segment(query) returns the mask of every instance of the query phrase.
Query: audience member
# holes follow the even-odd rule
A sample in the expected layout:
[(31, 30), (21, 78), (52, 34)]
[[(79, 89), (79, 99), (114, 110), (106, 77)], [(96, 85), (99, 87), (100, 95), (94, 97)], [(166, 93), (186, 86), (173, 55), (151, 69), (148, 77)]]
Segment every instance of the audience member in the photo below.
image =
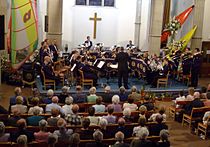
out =
[(189, 89), (188, 87), (188, 96), (187, 94), (186, 100), (190, 101), (194, 100), (194, 91), (195, 93), (194, 87), (190, 87)]
[(67, 96), (69, 97), (66, 97), (65, 101), (65, 105), (63, 106), (62, 107), (63, 110), (65, 115), (71, 114), (72, 113), (72, 109), (73, 103), (72, 105), (73, 101), (73, 98), (71, 96)]
[(107, 112), (108, 110), (108, 115), (107, 116), (103, 116), (103, 118), (105, 118), (109, 124), (115, 124), (116, 122), (116, 116), (113, 115), (114, 109), (111, 105), (109, 108), (108, 106)]
[(15, 109), (19, 109), (21, 114), (23, 114), (27, 112), (27, 106), (25, 105), (23, 105), (23, 97), (21, 96), (17, 96), (16, 99), (16, 105), (12, 105), (11, 107), (11, 111), (13, 111)]
[(57, 126), (57, 121), (60, 119), (59, 110), (55, 108), (52, 108), (51, 111), (51, 115), (53, 115), (49, 118), (47, 120), (49, 126)]
[(55, 134), (50, 134), (48, 137), (48, 147), (55, 147), (55, 145), (58, 141), (58, 136)]
[(176, 108), (182, 108), (182, 106), (176, 104), (178, 100), (179, 101), (185, 101), (186, 99), (184, 95), (184, 91), (183, 90), (179, 92), (179, 98), (178, 96), (175, 100)]
[(131, 129), (126, 128), (125, 126), (125, 122), (124, 117), (123, 119), (122, 117), (118, 119), (118, 129), (117, 127), (116, 132), (120, 131), (121, 132), (125, 135), (125, 138), (131, 137), (132, 135), (132, 133)]
[(149, 130), (150, 130), (150, 135), (158, 136), (161, 130), (165, 129), (168, 130), (168, 126), (164, 123), (163, 122), (163, 116), (159, 114), (159, 115), (156, 116), (156, 120), (157, 124), (156, 124), (152, 126), (151, 126)]
[(63, 86), (61, 90), (62, 92), (59, 96), (59, 103), (65, 103), (66, 96), (67, 98), (69, 96), (68, 89), (69, 91), (69, 87), (65, 86)]
[[(10, 106), (17, 104), (16, 103), (16, 98), (17, 96), (21, 96), (22, 92), (21, 88), (20, 87), (16, 87), (14, 90), (14, 94), (16, 94), (14, 96), (10, 97)], [(23, 105), (27, 105), (27, 101), (25, 97), (23, 96), (22, 95), (23, 99)]]
[(127, 95), (126, 90), (124, 86), (121, 86), (119, 89), (119, 94), (118, 94), (120, 98), (120, 101), (125, 102), (123, 101), (127, 101), (128, 97), (128, 93)]
[[(207, 124), (210, 123), (210, 118), (209, 120), (210, 116), (210, 111), (209, 111), (205, 112), (205, 113), (202, 119), (203, 120), (203, 124), (205, 125), (209, 125)], [(209, 122), (208, 123), (208, 121), (209, 121)]]
[(207, 97), (206, 101), (204, 101), (204, 105), (206, 106), (210, 106), (210, 93), (209, 91), (206, 95)]
[(10, 135), (9, 133), (5, 133), (5, 126), (3, 122), (0, 122), (0, 142), (5, 142), (9, 141)]
[(99, 96), (98, 97), (96, 100), (96, 104), (92, 106), (93, 108), (94, 106), (95, 110), (96, 113), (105, 112), (105, 105), (102, 104), (102, 98), (103, 97)]
[(53, 96), (52, 99), (52, 103), (51, 104), (47, 104), (46, 107), (45, 113), (46, 112), (47, 113), (51, 113), (51, 109), (54, 108), (58, 109), (61, 114), (64, 115), (64, 111), (58, 103), (59, 100), (57, 96)]
[(137, 87), (136, 86), (132, 86), (131, 89), (131, 94), (128, 95), (128, 97), (130, 97), (134, 99), (134, 102), (138, 102), (140, 100), (141, 96), (137, 91)]
[(12, 112), (13, 115), (8, 118), (7, 124), (8, 126), (12, 126), (17, 127), (17, 122), (20, 118), (21, 120), (20, 114), (21, 114), (19, 109), (14, 109)]
[(152, 101), (151, 100), (150, 96), (147, 94), (146, 94), (144, 98), (144, 102), (140, 105), (142, 105), (146, 106), (148, 112), (149, 111), (154, 110), (154, 105)]
[(89, 102), (96, 103), (96, 99), (99, 97), (96, 95), (96, 88), (95, 87), (91, 87), (89, 90), (89, 94), (91, 95), (87, 96), (87, 102)]
[(135, 136), (136, 136), (136, 135), (140, 129), (141, 128), (143, 127), (148, 128), (144, 125), (146, 125), (146, 118), (144, 117), (140, 117), (138, 121), (139, 126), (138, 124), (138, 126), (133, 128), (133, 134), (131, 135)]
[(89, 107), (88, 110), (88, 114), (90, 114), (86, 117), (89, 118), (90, 122), (90, 125), (98, 125), (100, 120), (100, 118), (96, 116), (95, 115), (95, 108), (93, 107)]
[(144, 117), (146, 118), (147, 107), (143, 105), (142, 104), (139, 108), (139, 113), (140, 111), (139, 116), (139, 118)]
[(129, 124), (133, 122), (134, 120), (133, 116), (131, 116), (131, 112), (130, 108), (125, 108), (123, 111), (123, 118), (124, 118), (126, 123)]
[(136, 111), (138, 108), (136, 104), (134, 104), (134, 99), (133, 98), (129, 96), (128, 98), (128, 102), (126, 104), (126, 101), (123, 105), (123, 109), (128, 108), (130, 108), (131, 111)]
[(70, 139), (70, 143), (69, 147), (79, 147), (80, 141), (80, 134), (76, 133), (72, 134), (72, 135)]
[(86, 94), (83, 93), (82, 88), (80, 85), (78, 86), (76, 86), (76, 93), (74, 94), (72, 94), (73, 100), (74, 98), (74, 103), (83, 103), (87, 101), (87, 99), (85, 98), (87, 98)]
[(120, 100), (119, 96), (118, 95), (114, 95), (112, 98), (112, 104), (110, 104), (106, 107), (108, 107), (112, 106), (114, 108), (114, 112), (122, 112), (122, 106), (119, 104)]
[(46, 132), (47, 130), (47, 128), (46, 128), (48, 124), (46, 120), (42, 119), (43, 120), (39, 121), (39, 125), (40, 131), (38, 132), (34, 132), (35, 141), (38, 142), (46, 142), (47, 143), (48, 142), (48, 138), (51, 133), (50, 132)]
[(80, 125), (81, 123), (81, 119), (82, 119), (80, 115), (78, 114), (79, 108), (80, 107), (76, 104), (75, 103), (72, 107), (72, 114), (68, 114), (65, 118), (68, 124), (69, 123), (71, 125)]
[(71, 129), (66, 129), (66, 124), (67, 124), (65, 120), (62, 118), (60, 118), (57, 122), (57, 126), (59, 129), (60, 130), (55, 130), (53, 134), (57, 135), (58, 137), (58, 141), (63, 142), (69, 142), (70, 138), (73, 133), (73, 130)]
[(108, 123), (106, 119), (102, 118), (101, 117), (99, 124), (100, 130), (103, 134), (104, 135), (104, 139), (111, 138), (113, 137), (113, 130), (107, 130), (107, 127)]
[(148, 121), (152, 121), (155, 122), (156, 120), (157, 115), (159, 115), (163, 116), (163, 120), (165, 123), (166, 119), (165, 108), (164, 106), (161, 106), (158, 113), (153, 113), (148, 120)]
[(125, 143), (124, 142), (124, 136), (123, 132), (118, 131), (115, 135), (115, 137), (116, 143), (110, 147), (129, 147), (129, 144)]
[(93, 139), (92, 133), (93, 135), (93, 130), (91, 130), (89, 129), (90, 123), (90, 122), (89, 118), (84, 118), (82, 122), (82, 127), (78, 133), (80, 134), (80, 139), (82, 140)]
[(17, 121), (18, 130), (15, 132), (10, 134), (11, 137), (10, 138), (12, 142), (16, 142), (18, 137), (21, 135), (26, 135), (28, 139), (28, 142), (30, 142), (34, 140), (34, 137), (33, 132), (27, 130), (26, 128), (27, 126), (26, 121), (25, 119), (21, 119)]
[(27, 147), (27, 144), (28, 140), (26, 135), (20, 135), (17, 139), (17, 143), (18, 147)]
[(40, 103), (42, 102), (41, 96), (39, 91), (38, 88), (33, 88), (32, 91), (32, 97), (31, 95), (28, 99), (29, 104), (33, 104), (34, 98), (38, 99), (36, 98), (38, 98)]
[(50, 88), (47, 92), (47, 97), (43, 99), (43, 103), (45, 104), (49, 104), (52, 103), (52, 98), (54, 95), (54, 91), (51, 89)]
[(40, 112), (40, 109), (36, 108), (35, 108), (33, 112), (33, 116), (28, 117), (27, 120), (27, 124), (30, 126), (38, 126), (39, 125), (39, 121), (45, 118), (43, 116), (39, 116)]
[(86, 146), (87, 147), (108, 147), (108, 145), (107, 145), (102, 142), (103, 138), (103, 133), (101, 131), (97, 130), (93, 133), (93, 137), (95, 141), (96, 142), (91, 143), (87, 143)]
[(104, 92), (99, 94), (97, 94), (103, 98), (103, 102), (108, 103), (110, 103), (112, 98), (113, 94), (111, 91), (111, 87), (110, 86), (107, 86), (104, 88)]
[(168, 130), (163, 129), (163, 130), (160, 131), (160, 136), (159, 134), (160, 138), (160, 140), (161, 141), (157, 142), (157, 147), (170, 147), (170, 143), (168, 139), (169, 138), (169, 134)]
[(31, 106), (28, 112), (28, 114), (33, 114), (35, 110), (39, 109), (40, 114), (44, 113), (43, 112), (43, 108), (41, 107), (39, 107), (39, 103), (40, 99), (38, 97), (34, 97), (36, 98), (33, 98), (31, 102), (32, 102), (33, 106), (32, 108)]

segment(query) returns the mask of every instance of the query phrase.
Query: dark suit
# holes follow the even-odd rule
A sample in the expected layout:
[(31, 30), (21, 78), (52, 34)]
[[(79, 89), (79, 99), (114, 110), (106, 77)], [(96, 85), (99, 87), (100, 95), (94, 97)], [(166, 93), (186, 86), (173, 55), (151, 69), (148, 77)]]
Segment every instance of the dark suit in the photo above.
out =
[(196, 54), (198, 55), (194, 55), (192, 61), (191, 76), (192, 74), (191, 81), (191, 86), (196, 87), (197, 87), (198, 83), (198, 76), (200, 71), (200, 67), (202, 62), (201, 58), (201, 54)]
[(82, 72), (83, 70), (84, 78), (87, 79), (93, 79), (93, 85), (96, 86), (97, 84), (97, 78), (98, 80), (97, 74), (93, 72), (91, 68), (87, 65), (86, 64), (82, 67), (81, 68)]
[(51, 52), (53, 53), (53, 60), (55, 63), (58, 59), (58, 50), (56, 45), (50, 45), (49, 47)]
[(59, 82), (59, 77), (56, 76), (51, 65), (47, 64), (49, 65), (45, 65), (44, 63), (43, 67), (43, 71), (45, 75), (46, 79), (51, 79), (56, 81), (56, 84), (59, 84), (60, 80)]
[(92, 46), (92, 41), (86, 40), (85, 43), (86, 44), (89, 46), (85, 47), (89, 50)]
[(118, 64), (118, 86), (121, 87), (122, 85), (122, 80), (123, 78), (124, 86), (127, 90), (128, 88), (128, 62), (130, 59), (129, 55), (127, 54), (129, 53), (123, 52), (119, 52), (116, 56), (115, 60)]

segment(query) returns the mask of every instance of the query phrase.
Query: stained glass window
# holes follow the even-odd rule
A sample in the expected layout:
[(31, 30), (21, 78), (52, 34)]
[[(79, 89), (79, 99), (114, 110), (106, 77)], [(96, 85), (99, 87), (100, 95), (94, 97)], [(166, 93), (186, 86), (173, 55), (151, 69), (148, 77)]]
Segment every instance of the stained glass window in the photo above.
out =
[(104, 0), (104, 6), (114, 7), (115, 5), (115, 0)]
[(102, 6), (102, 0), (89, 0), (89, 5), (92, 6)]
[(87, 5), (87, 1), (86, 3), (87, 0), (76, 0), (76, 5)]

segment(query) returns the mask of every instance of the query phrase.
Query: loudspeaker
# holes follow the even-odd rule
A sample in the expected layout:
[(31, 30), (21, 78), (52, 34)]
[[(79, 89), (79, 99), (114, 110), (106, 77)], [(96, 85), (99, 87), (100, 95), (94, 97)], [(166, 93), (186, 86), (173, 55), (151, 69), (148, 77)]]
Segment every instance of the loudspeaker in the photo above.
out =
[(5, 19), (4, 15), (0, 15), (0, 50), (4, 50), (5, 48), (5, 35), (4, 37), (5, 29)]
[(49, 16), (45, 15), (45, 32), (48, 32), (48, 17)]

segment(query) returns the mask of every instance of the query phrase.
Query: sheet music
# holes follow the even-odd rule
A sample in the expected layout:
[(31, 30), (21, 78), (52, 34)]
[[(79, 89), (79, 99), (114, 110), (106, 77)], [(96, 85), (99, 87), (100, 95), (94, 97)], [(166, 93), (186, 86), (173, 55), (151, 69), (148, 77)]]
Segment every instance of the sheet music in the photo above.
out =
[(102, 68), (105, 63), (105, 61), (100, 61), (98, 65), (97, 66), (98, 68)]
[(94, 67), (96, 63), (97, 63), (98, 59), (97, 58), (93, 64)]
[(76, 66), (76, 65), (75, 63), (71, 69), (72, 73), (73, 72)]
[(111, 64), (110, 67), (114, 69), (117, 69), (118, 68), (118, 64)]

